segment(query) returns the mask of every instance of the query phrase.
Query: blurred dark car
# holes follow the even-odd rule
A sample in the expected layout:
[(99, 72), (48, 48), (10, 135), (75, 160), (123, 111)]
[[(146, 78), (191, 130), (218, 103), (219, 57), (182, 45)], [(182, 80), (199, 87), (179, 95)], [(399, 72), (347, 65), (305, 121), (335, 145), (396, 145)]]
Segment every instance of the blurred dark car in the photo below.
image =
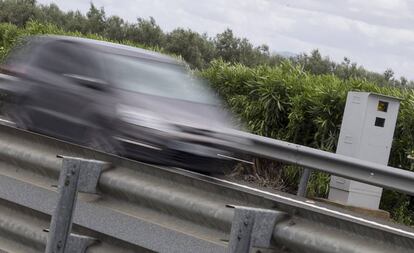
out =
[(188, 73), (186, 66), (173, 58), (150, 51), (106, 42), (63, 36), (36, 36), (27, 38), (10, 55), (1, 69), (2, 77), (0, 88), (13, 94), (4, 109), (8, 117), (19, 127), (94, 148), (109, 153), (113, 153), (147, 162), (187, 168), (200, 171), (213, 172), (220, 172), (224, 163), (229, 162), (225, 151), (196, 142), (182, 141), (182, 136), (197, 138), (212, 129), (226, 129), (233, 128), (230, 115), (223, 107), (213, 92), (202, 82)]

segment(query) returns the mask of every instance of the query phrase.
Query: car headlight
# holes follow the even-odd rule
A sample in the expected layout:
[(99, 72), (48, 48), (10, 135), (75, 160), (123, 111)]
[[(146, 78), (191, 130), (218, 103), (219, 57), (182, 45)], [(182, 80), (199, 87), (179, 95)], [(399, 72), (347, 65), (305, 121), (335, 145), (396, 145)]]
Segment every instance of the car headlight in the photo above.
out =
[(161, 131), (168, 132), (176, 129), (175, 127), (159, 117), (149, 111), (138, 108), (125, 105), (117, 105), (117, 112), (120, 117), (122, 121), (135, 125), (144, 127)]

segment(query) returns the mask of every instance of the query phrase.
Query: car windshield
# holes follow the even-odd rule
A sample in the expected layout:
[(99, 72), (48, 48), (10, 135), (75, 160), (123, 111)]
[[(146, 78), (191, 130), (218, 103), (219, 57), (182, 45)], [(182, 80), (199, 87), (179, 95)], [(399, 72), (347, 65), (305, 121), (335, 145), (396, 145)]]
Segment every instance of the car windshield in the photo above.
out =
[(218, 100), (214, 93), (210, 90), (208, 86), (199, 79), (189, 73), (184, 66), (177, 64), (165, 63), (151, 60), (147, 60), (135, 57), (111, 54), (107, 55), (108, 59), (107, 61), (111, 79), (115, 87), (120, 89), (152, 95), (188, 101), (215, 105), (219, 104)]

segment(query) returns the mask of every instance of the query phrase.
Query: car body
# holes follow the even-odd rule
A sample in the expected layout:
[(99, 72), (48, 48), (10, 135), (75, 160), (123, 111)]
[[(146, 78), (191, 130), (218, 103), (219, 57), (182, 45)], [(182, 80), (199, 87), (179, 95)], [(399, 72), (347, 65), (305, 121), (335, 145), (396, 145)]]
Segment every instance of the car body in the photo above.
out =
[(222, 172), (222, 163), (229, 162), (220, 155), (229, 153), (210, 145), (204, 145), (197, 141), (187, 141), (194, 139), (213, 129), (234, 129), (231, 115), (222, 105), (220, 101), (206, 84), (189, 74), (185, 64), (171, 57), (142, 49), (106, 42), (80, 38), (61, 36), (33, 36), (25, 39), (10, 55), (2, 69), (3, 77), (0, 88), (13, 94), (4, 109), (9, 118), (19, 127), (97, 149), (147, 162), (182, 167), (205, 172)]

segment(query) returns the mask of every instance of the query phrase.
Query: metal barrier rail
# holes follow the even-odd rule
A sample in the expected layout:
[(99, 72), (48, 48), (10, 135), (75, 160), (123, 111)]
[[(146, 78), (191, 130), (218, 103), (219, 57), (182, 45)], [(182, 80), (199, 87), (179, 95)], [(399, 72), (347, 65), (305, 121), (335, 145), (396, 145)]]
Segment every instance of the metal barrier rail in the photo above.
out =
[(226, 133), (218, 132), (208, 132), (204, 133), (206, 138), (193, 139), (189, 136), (181, 136), (183, 140), (203, 142), (208, 145), (212, 145), (233, 151), (279, 161), (325, 172), (335, 175), (378, 186), (399, 191), (414, 196), (414, 172), (383, 165), (354, 158), (287, 142), (264, 137), (244, 132), (236, 131), (230, 131)]
[[(342, 210), (310, 202), (294, 196), (270, 193), (206, 176), (178, 169), (152, 166), (105, 154), (43, 136), (0, 125), (0, 219), (6, 222), (0, 222), (0, 249), (8, 251), (2, 248), (2, 242), (8, 240), (17, 245), (19, 241), (38, 247), (32, 252), (41, 252), (44, 248), (45, 236), (40, 240), (37, 233), (27, 232), (24, 226), (11, 224), (10, 217), (2, 214), (3, 207), (22, 212), (23, 221), (37, 216), (50, 217), (56, 207), (58, 195), (55, 186), (63, 163), (56, 155), (62, 155), (103, 161), (109, 164), (103, 171), (99, 178), (98, 184), (99, 196), (79, 193), (73, 220), (74, 228), (78, 233), (96, 238), (102, 243), (93, 246), (86, 252), (110, 252), (103, 249), (108, 246), (123, 252), (145, 250), (149, 252), (228, 252), (232, 249), (273, 248), (282, 252), (411, 252), (414, 247), (414, 233), (412, 229), (381, 221), (377, 221)], [(241, 242), (235, 244), (234, 237)]]

